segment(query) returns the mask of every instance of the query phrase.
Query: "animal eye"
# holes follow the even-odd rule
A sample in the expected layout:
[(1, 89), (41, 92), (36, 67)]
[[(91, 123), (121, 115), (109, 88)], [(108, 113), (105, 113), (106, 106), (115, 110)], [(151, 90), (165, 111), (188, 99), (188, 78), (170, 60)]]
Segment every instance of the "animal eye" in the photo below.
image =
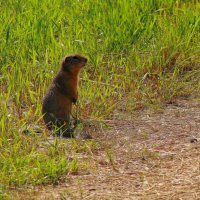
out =
[(78, 56), (73, 56), (74, 61), (75, 60), (79, 60)]

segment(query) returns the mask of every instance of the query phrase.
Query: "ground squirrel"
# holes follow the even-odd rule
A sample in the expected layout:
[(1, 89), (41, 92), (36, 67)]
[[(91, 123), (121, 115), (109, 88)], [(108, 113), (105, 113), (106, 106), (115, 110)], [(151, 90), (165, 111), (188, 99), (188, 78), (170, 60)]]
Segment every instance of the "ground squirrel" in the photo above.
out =
[(66, 56), (63, 61), (60, 70), (54, 79), (44, 99), (42, 108), (43, 118), (46, 125), (49, 130), (57, 129), (56, 134), (65, 137), (73, 137), (73, 129), (70, 124), (70, 118), (72, 110), (72, 103), (76, 103), (78, 97), (78, 93), (79, 75), (82, 68), (86, 65), (87, 61), (85, 57), (75, 54), (76, 55)]

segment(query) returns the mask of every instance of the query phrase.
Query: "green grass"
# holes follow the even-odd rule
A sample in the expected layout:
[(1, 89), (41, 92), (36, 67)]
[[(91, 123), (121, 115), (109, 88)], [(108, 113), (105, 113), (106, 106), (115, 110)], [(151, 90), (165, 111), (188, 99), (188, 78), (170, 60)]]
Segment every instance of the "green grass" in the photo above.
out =
[[(62, 174), (66, 174), (70, 171), (76, 171), (80, 165), (76, 158), (68, 160), (66, 156), (79, 149), (84, 151), (84, 143), (80, 145), (77, 141), (62, 141), (56, 140), (55, 144), (48, 143), (47, 134), (41, 121), (41, 103), (45, 92), (58, 69), (63, 56), (73, 53), (81, 53), (90, 59), (88, 65), (81, 75), (80, 108), (80, 114), (82, 119), (100, 119), (111, 118), (114, 110), (124, 108), (128, 111), (139, 109), (145, 106), (152, 107), (160, 105), (164, 102), (172, 102), (175, 98), (183, 96), (198, 95), (200, 84), (199, 80), (200, 54), (200, 3), (195, 0), (151, 0), (147, 1), (131, 0), (100, 0), (96, 1), (88, 0), (25, 0), (0, 0), (0, 7), (1, 12), (0, 23), (0, 106), (0, 182), (4, 191), (13, 186), (32, 185), (57, 182)], [(39, 136), (35, 132), (35, 126), (43, 131)], [(24, 130), (28, 130), (28, 134), (24, 134)]]

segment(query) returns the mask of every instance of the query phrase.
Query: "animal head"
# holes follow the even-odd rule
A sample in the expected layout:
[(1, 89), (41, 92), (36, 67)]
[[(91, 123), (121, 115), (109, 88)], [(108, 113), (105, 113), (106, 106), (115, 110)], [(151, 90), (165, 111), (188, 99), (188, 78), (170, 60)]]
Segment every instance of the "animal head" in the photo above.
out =
[(78, 54), (73, 54), (75, 55), (66, 56), (63, 61), (62, 64), (62, 70), (66, 72), (73, 73), (78, 73), (81, 69), (82, 68), (86, 65), (87, 61), (87, 58), (84, 57)]

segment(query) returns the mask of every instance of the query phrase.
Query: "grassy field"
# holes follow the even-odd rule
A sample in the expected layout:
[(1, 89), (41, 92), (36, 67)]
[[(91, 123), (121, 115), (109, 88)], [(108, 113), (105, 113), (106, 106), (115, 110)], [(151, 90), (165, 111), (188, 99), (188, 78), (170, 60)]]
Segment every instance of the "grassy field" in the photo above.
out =
[(0, 134), (0, 198), (12, 198), (9, 194), (10, 189), (42, 184), (57, 183), (62, 175), (87, 167), (87, 162), (78, 158), (80, 153), (87, 154), (98, 147), (97, 141), (81, 141), (73, 140), (65, 141), (57, 139), (49, 143), (48, 134), (41, 119), (41, 104), (44, 94), (58, 69), (63, 56), (73, 53), (79, 53), (88, 57), (89, 63), (81, 75), (81, 87), (79, 105), (79, 112), (82, 119), (102, 120), (112, 118), (113, 111), (125, 110), (129, 112), (147, 107), (158, 108), (165, 102), (171, 103), (178, 97), (187, 97), (191, 95), (198, 97), (200, 86), (199, 78), (200, 70), (200, 3), (195, 0), (151, 0), (147, 1), (131, 0), (100, 0), (96, 1), (88, 0), (25, 0), (0, 0), (0, 8), (1, 12), (0, 23), (1, 27), (0, 32)]

